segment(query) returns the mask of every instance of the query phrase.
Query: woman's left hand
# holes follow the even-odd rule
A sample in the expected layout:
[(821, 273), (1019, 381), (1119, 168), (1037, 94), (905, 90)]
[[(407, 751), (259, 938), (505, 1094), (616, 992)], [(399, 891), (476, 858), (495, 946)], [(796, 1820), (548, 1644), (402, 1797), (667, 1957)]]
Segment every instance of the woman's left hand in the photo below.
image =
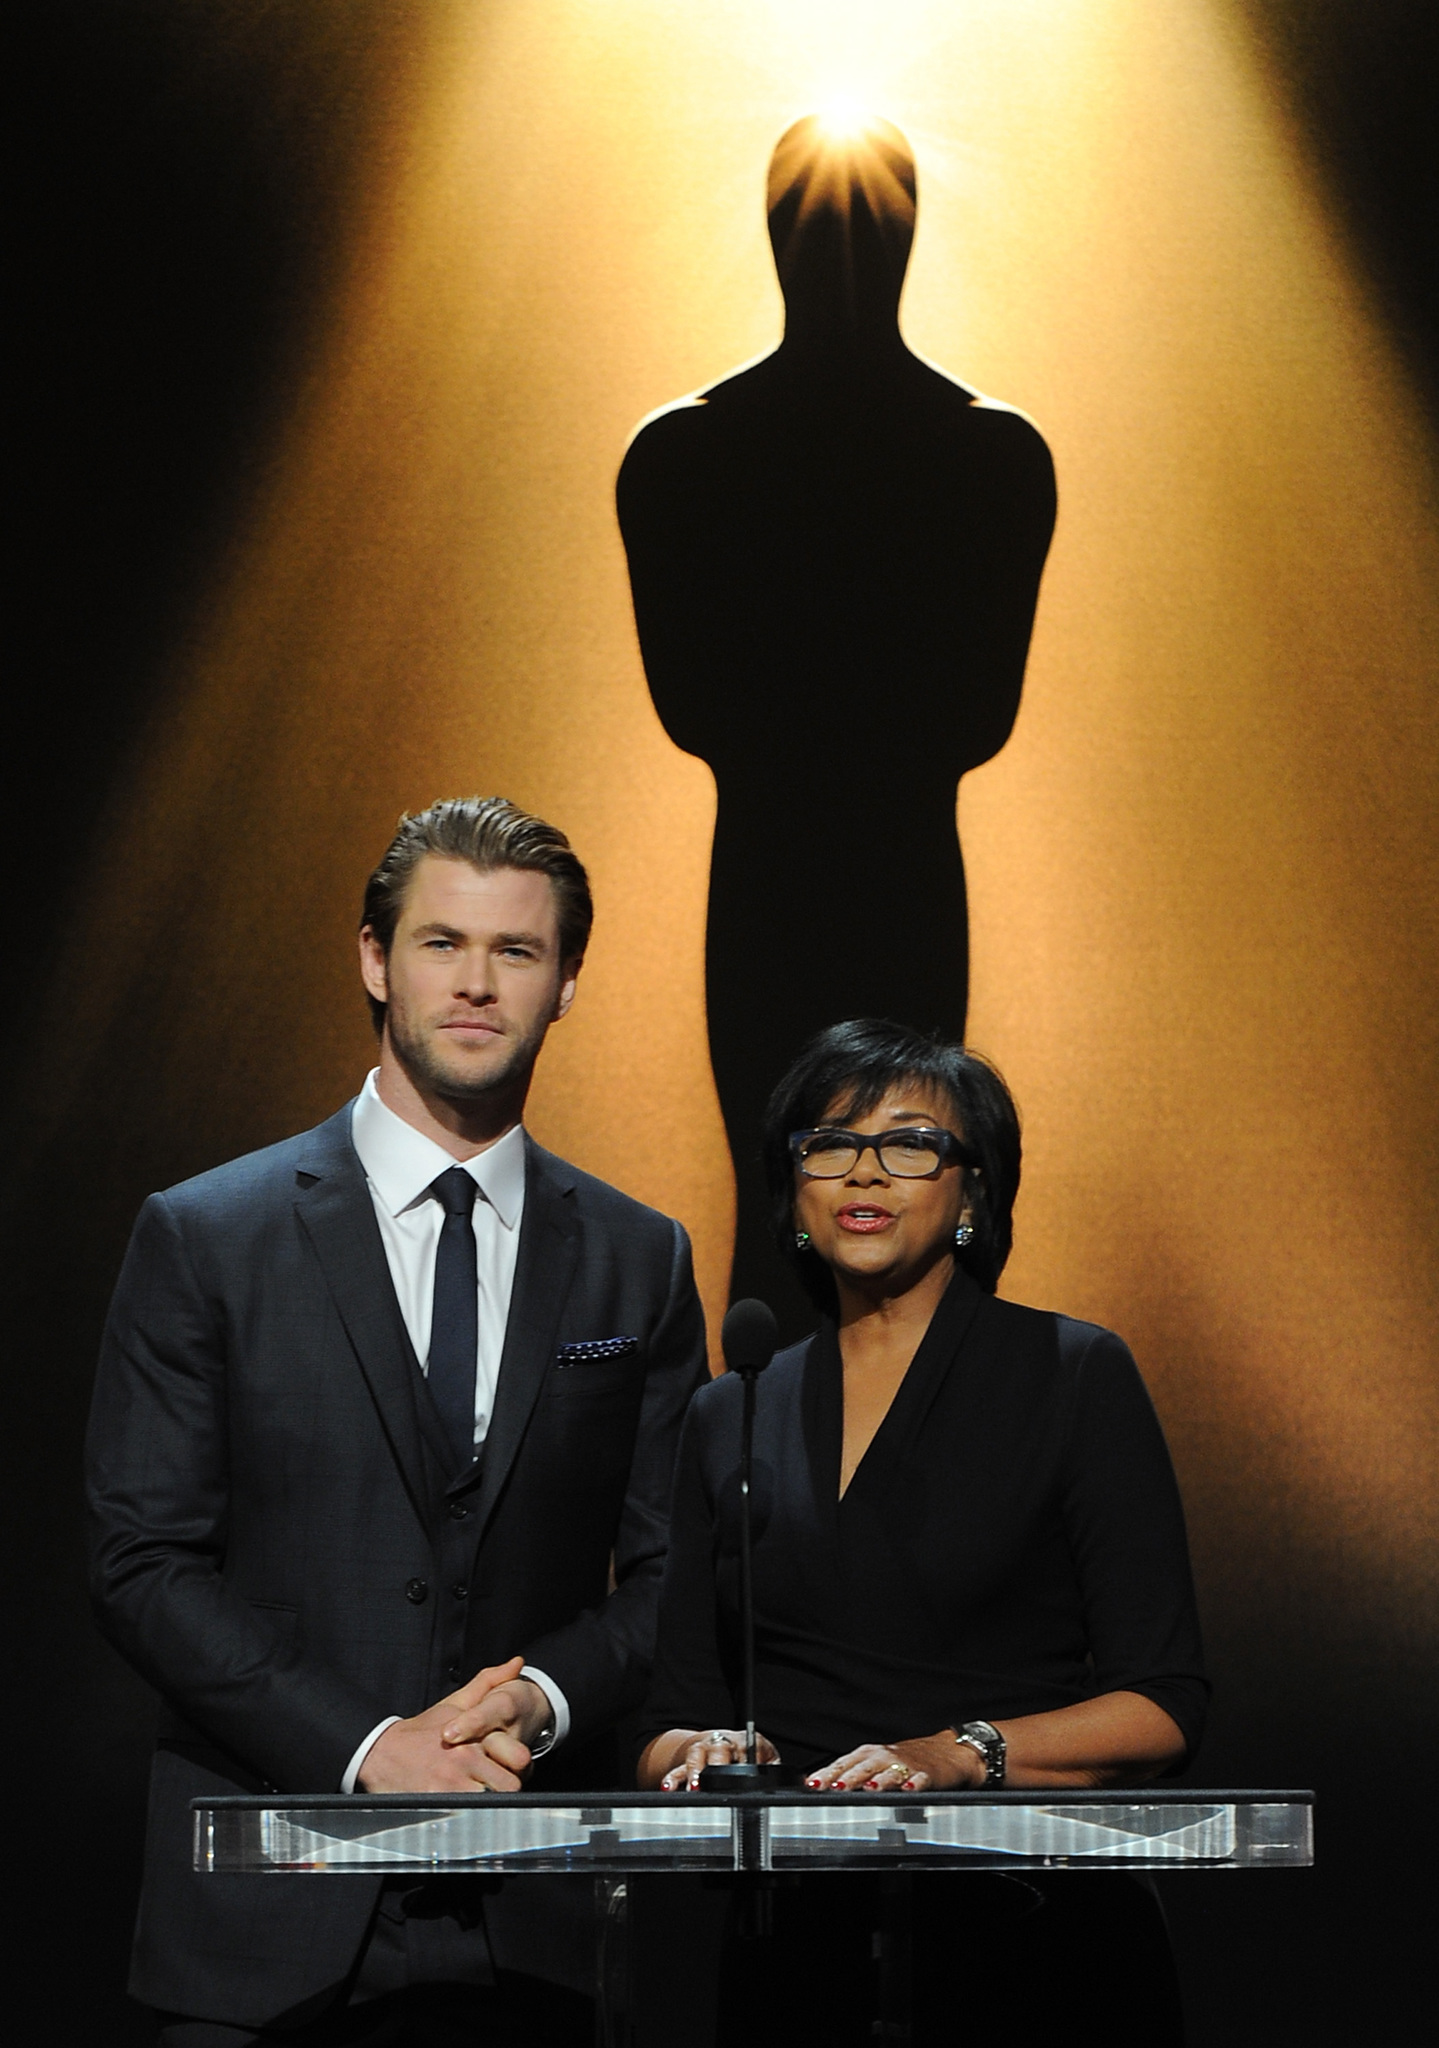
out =
[(807, 1788), (818, 1790), (897, 1792), (962, 1789), (983, 1782), (984, 1763), (972, 1746), (959, 1744), (951, 1728), (930, 1737), (909, 1739), (888, 1744), (865, 1744), (806, 1777)]

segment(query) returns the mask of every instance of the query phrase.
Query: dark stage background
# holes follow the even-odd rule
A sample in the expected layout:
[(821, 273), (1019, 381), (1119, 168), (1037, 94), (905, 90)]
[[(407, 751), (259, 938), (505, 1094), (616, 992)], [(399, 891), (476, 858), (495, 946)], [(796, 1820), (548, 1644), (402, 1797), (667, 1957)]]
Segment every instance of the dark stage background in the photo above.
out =
[[(347, 950), (358, 884), (400, 809), (458, 789), (498, 787), (563, 821), (596, 871), (602, 915), (575, 1030), (556, 1049), (535, 1109), (543, 1138), (690, 1223), (710, 1311), (722, 1306), (733, 1206), (704, 1041), (702, 938), (713, 787), (654, 722), (635, 651), (610, 491), (627, 432), (644, 412), (771, 343), (776, 323), (761, 211), (767, 150), (818, 89), (814, 6), (616, 6), (49, 0), (9, 22), (22, 369), (15, 379), (8, 801), (5, 1486), (11, 1843), (26, 1842), (16, 1969), (47, 1989), (51, 2042), (145, 2040), (120, 1991), (139, 1848), (150, 1703), (90, 1630), (83, 1587), (77, 1463), (98, 1329), (134, 1211), (146, 1192), (326, 1114), (364, 1073), (368, 1039)], [(831, 46), (915, 141), (922, 189), (910, 332), (936, 360), (1035, 413), (1056, 453), (1062, 511), (1017, 736), (964, 798), (973, 919), (972, 1037), (1010, 1073), (1027, 1115), (1030, 1171), (1009, 1292), (1109, 1322), (1132, 1339), (1165, 1418), (1189, 1502), (1218, 1699), (1203, 1782), (1318, 1786), (1320, 1866), (1310, 1875), (1174, 1880), (1168, 1888), (1197, 2047), (1411, 2037), (1397, 2015), (1428, 1990), (1425, 1827), (1432, 1827), (1436, 1014), (1435, 402), (1439, 400), (1435, 11), (1420, 0), (1126, 0), (949, 8), (829, 8)]]

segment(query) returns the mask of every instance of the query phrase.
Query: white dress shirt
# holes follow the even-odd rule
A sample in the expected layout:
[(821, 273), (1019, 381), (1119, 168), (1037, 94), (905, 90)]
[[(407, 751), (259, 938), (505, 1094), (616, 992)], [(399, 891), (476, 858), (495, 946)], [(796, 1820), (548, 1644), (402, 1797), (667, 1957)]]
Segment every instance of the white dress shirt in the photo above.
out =
[[(477, 1249), (478, 1313), (474, 1440), (477, 1451), (485, 1440), (491, 1422), (513, 1287), (525, 1189), (524, 1134), (518, 1125), (477, 1157), (460, 1162), (383, 1103), (376, 1088), (377, 1068), (370, 1073), (352, 1111), (351, 1136), (366, 1177), (403, 1321), (422, 1370), (427, 1372), (437, 1248), (445, 1211), (430, 1189), (437, 1176), (458, 1164), (475, 1180), (477, 1193), (471, 1217)], [(545, 1674), (527, 1664), (521, 1673), (539, 1686), (550, 1702), (555, 1726), (551, 1743), (536, 1742), (535, 1754), (555, 1745), (568, 1733), (570, 1716), (563, 1690)], [(391, 1715), (370, 1732), (353, 1755), (340, 1788), (351, 1793), (365, 1757), (379, 1735), (401, 1717)]]
[(474, 1444), (482, 1446), (489, 1428), (511, 1301), (524, 1199), (525, 1161), (523, 1128), (516, 1126), (483, 1153), (462, 1163), (382, 1103), (372, 1071), (352, 1110), (351, 1138), (365, 1172), (399, 1305), (417, 1359), (427, 1373), (437, 1247), (446, 1211), (429, 1189), (438, 1176), (458, 1164), (477, 1183), (472, 1218), (477, 1250), (478, 1320)]

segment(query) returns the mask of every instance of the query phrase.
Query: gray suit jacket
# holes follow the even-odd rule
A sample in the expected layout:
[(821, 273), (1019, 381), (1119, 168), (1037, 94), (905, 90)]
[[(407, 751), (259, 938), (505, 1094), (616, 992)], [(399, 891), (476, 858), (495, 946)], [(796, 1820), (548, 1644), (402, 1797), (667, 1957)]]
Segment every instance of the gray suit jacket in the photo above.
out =
[[(401, 1318), (363, 1171), (349, 1139), (349, 1106), (316, 1129), (150, 1198), (139, 1216), (106, 1325), (87, 1447), (93, 1594), (102, 1630), (163, 1699), (131, 1990), (161, 2008), (253, 2027), (323, 2004), (353, 1965), (376, 1901), (377, 1880), (199, 1876), (190, 1871), (190, 1798), (237, 1791), (334, 1791), (360, 1740), (387, 1714), (414, 1715), (483, 1665), (519, 1651), (559, 1682), (572, 1708), (572, 1735), (536, 1772), (535, 1786), (616, 1784), (615, 1721), (642, 1700), (652, 1652), (675, 1444), (685, 1405), (704, 1376), (704, 1327), (682, 1228), (531, 1144), (514, 1290), (490, 1433), (477, 1469), (458, 1478), (446, 1468), (445, 1440)], [(622, 1355), (561, 1359), (564, 1345), (613, 1336), (636, 1340)]]

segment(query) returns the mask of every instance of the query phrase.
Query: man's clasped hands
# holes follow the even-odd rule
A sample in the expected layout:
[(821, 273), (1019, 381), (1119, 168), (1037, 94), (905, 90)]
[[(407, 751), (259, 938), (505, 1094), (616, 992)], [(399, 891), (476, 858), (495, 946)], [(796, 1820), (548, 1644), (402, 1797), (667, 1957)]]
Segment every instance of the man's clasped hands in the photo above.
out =
[(369, 1794), (519, 1792), (532, 1765), (532, 1748), (552, 1724), (552, 1707), (541, 1687), (521, 1676), (523, 1657), (516, 1655), (503, 1664), (482, 1669), (472, 1680), (415, 1717), (394, 1722), (374, 1741), (357, 1775), (358, 1788)]

